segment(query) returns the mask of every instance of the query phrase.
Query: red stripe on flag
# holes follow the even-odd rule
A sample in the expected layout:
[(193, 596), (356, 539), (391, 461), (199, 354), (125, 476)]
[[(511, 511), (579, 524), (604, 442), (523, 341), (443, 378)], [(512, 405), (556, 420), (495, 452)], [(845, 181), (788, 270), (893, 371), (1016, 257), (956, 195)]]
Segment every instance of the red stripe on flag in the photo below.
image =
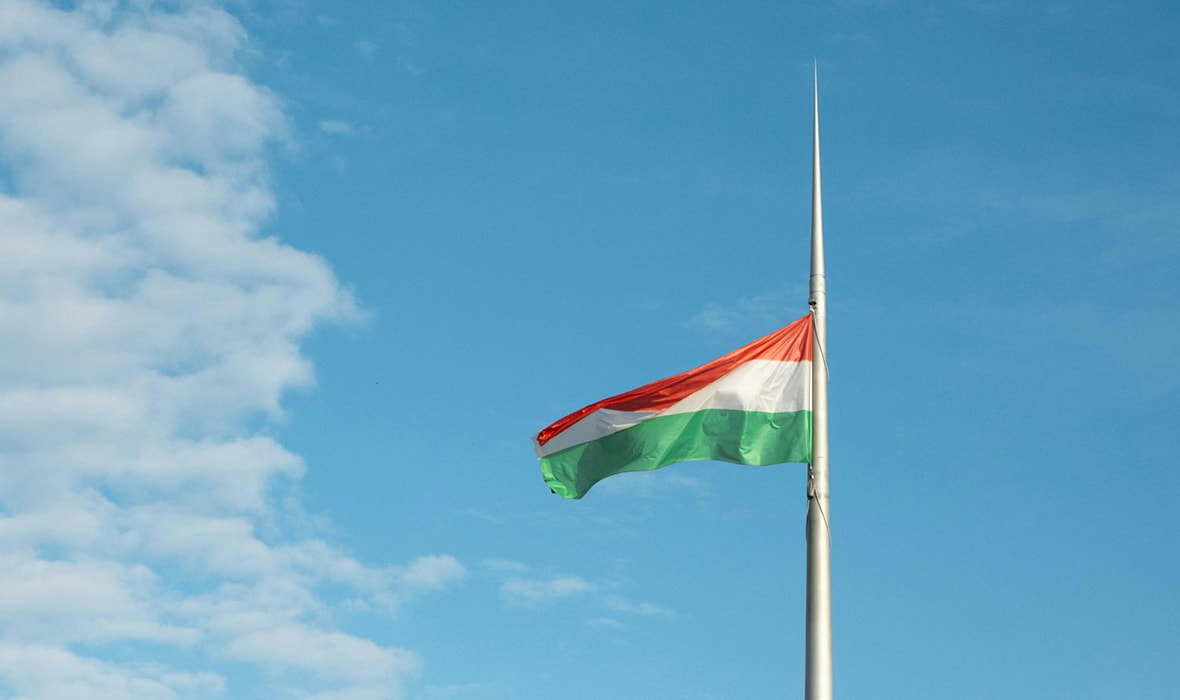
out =
[(743, 363), (753, 360), (812, 361), (812, 326), (810, 314), (783, 328), (697, 368), (594, 403), (564, 417), (542, 430), (536, 437), (537, 445), (543, 445), (551, 439), (593, 412), (602, 408), (626, 411), (656, 411), (665, 409), (734, 370)]

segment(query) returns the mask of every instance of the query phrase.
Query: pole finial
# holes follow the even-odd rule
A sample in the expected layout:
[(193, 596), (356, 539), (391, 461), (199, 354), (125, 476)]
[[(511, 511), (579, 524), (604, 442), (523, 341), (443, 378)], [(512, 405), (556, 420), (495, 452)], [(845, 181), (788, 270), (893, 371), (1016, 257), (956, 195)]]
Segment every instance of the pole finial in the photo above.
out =
[(815, 301), (817, 297), (824, 294), (824, 276), (822, 210), (818, 105), (818, 88), (817, 59), (815, 63), (813, 142), (813, 181), (811, 250), (811, 279), (809, 301)]

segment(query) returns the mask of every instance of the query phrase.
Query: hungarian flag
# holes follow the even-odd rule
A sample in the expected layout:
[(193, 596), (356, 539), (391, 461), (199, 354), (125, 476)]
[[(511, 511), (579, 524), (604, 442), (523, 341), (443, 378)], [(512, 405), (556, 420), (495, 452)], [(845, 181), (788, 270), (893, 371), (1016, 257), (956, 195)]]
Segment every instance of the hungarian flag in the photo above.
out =
[(623, 472), (652, 470), (678, 462), (712, 460), (749, 465), (764, 465), (788, 462), (810, 462), (812, 447), (811, 377), (812, 360), (812, 321), (810, 315), (703, 366), (598, 402), (571, 413), (536, 434), (534, 441), (544, 479), (554, 492), (566, 498), (580, 498), (600, 479)]

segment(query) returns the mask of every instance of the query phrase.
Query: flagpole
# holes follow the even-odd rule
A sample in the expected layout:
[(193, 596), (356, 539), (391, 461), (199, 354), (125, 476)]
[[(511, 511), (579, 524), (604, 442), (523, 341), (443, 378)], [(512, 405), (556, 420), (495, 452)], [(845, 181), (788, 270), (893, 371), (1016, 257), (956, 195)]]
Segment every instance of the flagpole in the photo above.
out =
[(807, 550), (805, 684), (805, 700), (831, 700), (833, 696), (830, 553), (831, 549), (828, 466), (826, 300), (823, 247), (819, 146), (818, 91), (818, 70), (815, 66), (811, 261), (809, 291), (809, 305), (814, 324), (812, 378), (813, 446), (807, 486), (808, 506), (806, 532)]

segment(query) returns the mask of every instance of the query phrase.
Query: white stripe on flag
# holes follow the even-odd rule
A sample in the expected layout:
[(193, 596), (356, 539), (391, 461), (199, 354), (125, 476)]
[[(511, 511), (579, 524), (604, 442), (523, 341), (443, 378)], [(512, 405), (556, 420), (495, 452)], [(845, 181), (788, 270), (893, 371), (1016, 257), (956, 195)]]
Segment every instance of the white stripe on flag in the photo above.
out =
[(536, 448), (539, 457), (544, 457), (578, 445), (598, 439), (633, 426), (656, 416), (688, 413), (709, 409), (722, 409), (774, 413), (785, 413), (811, 409), (810, 386), (811, 361), (788, 362), (772, 360), (751, 360), (741, 365), (731, 372), (686, 397), (663, 411), (622, 411), (611, 409), (598, 409)]

